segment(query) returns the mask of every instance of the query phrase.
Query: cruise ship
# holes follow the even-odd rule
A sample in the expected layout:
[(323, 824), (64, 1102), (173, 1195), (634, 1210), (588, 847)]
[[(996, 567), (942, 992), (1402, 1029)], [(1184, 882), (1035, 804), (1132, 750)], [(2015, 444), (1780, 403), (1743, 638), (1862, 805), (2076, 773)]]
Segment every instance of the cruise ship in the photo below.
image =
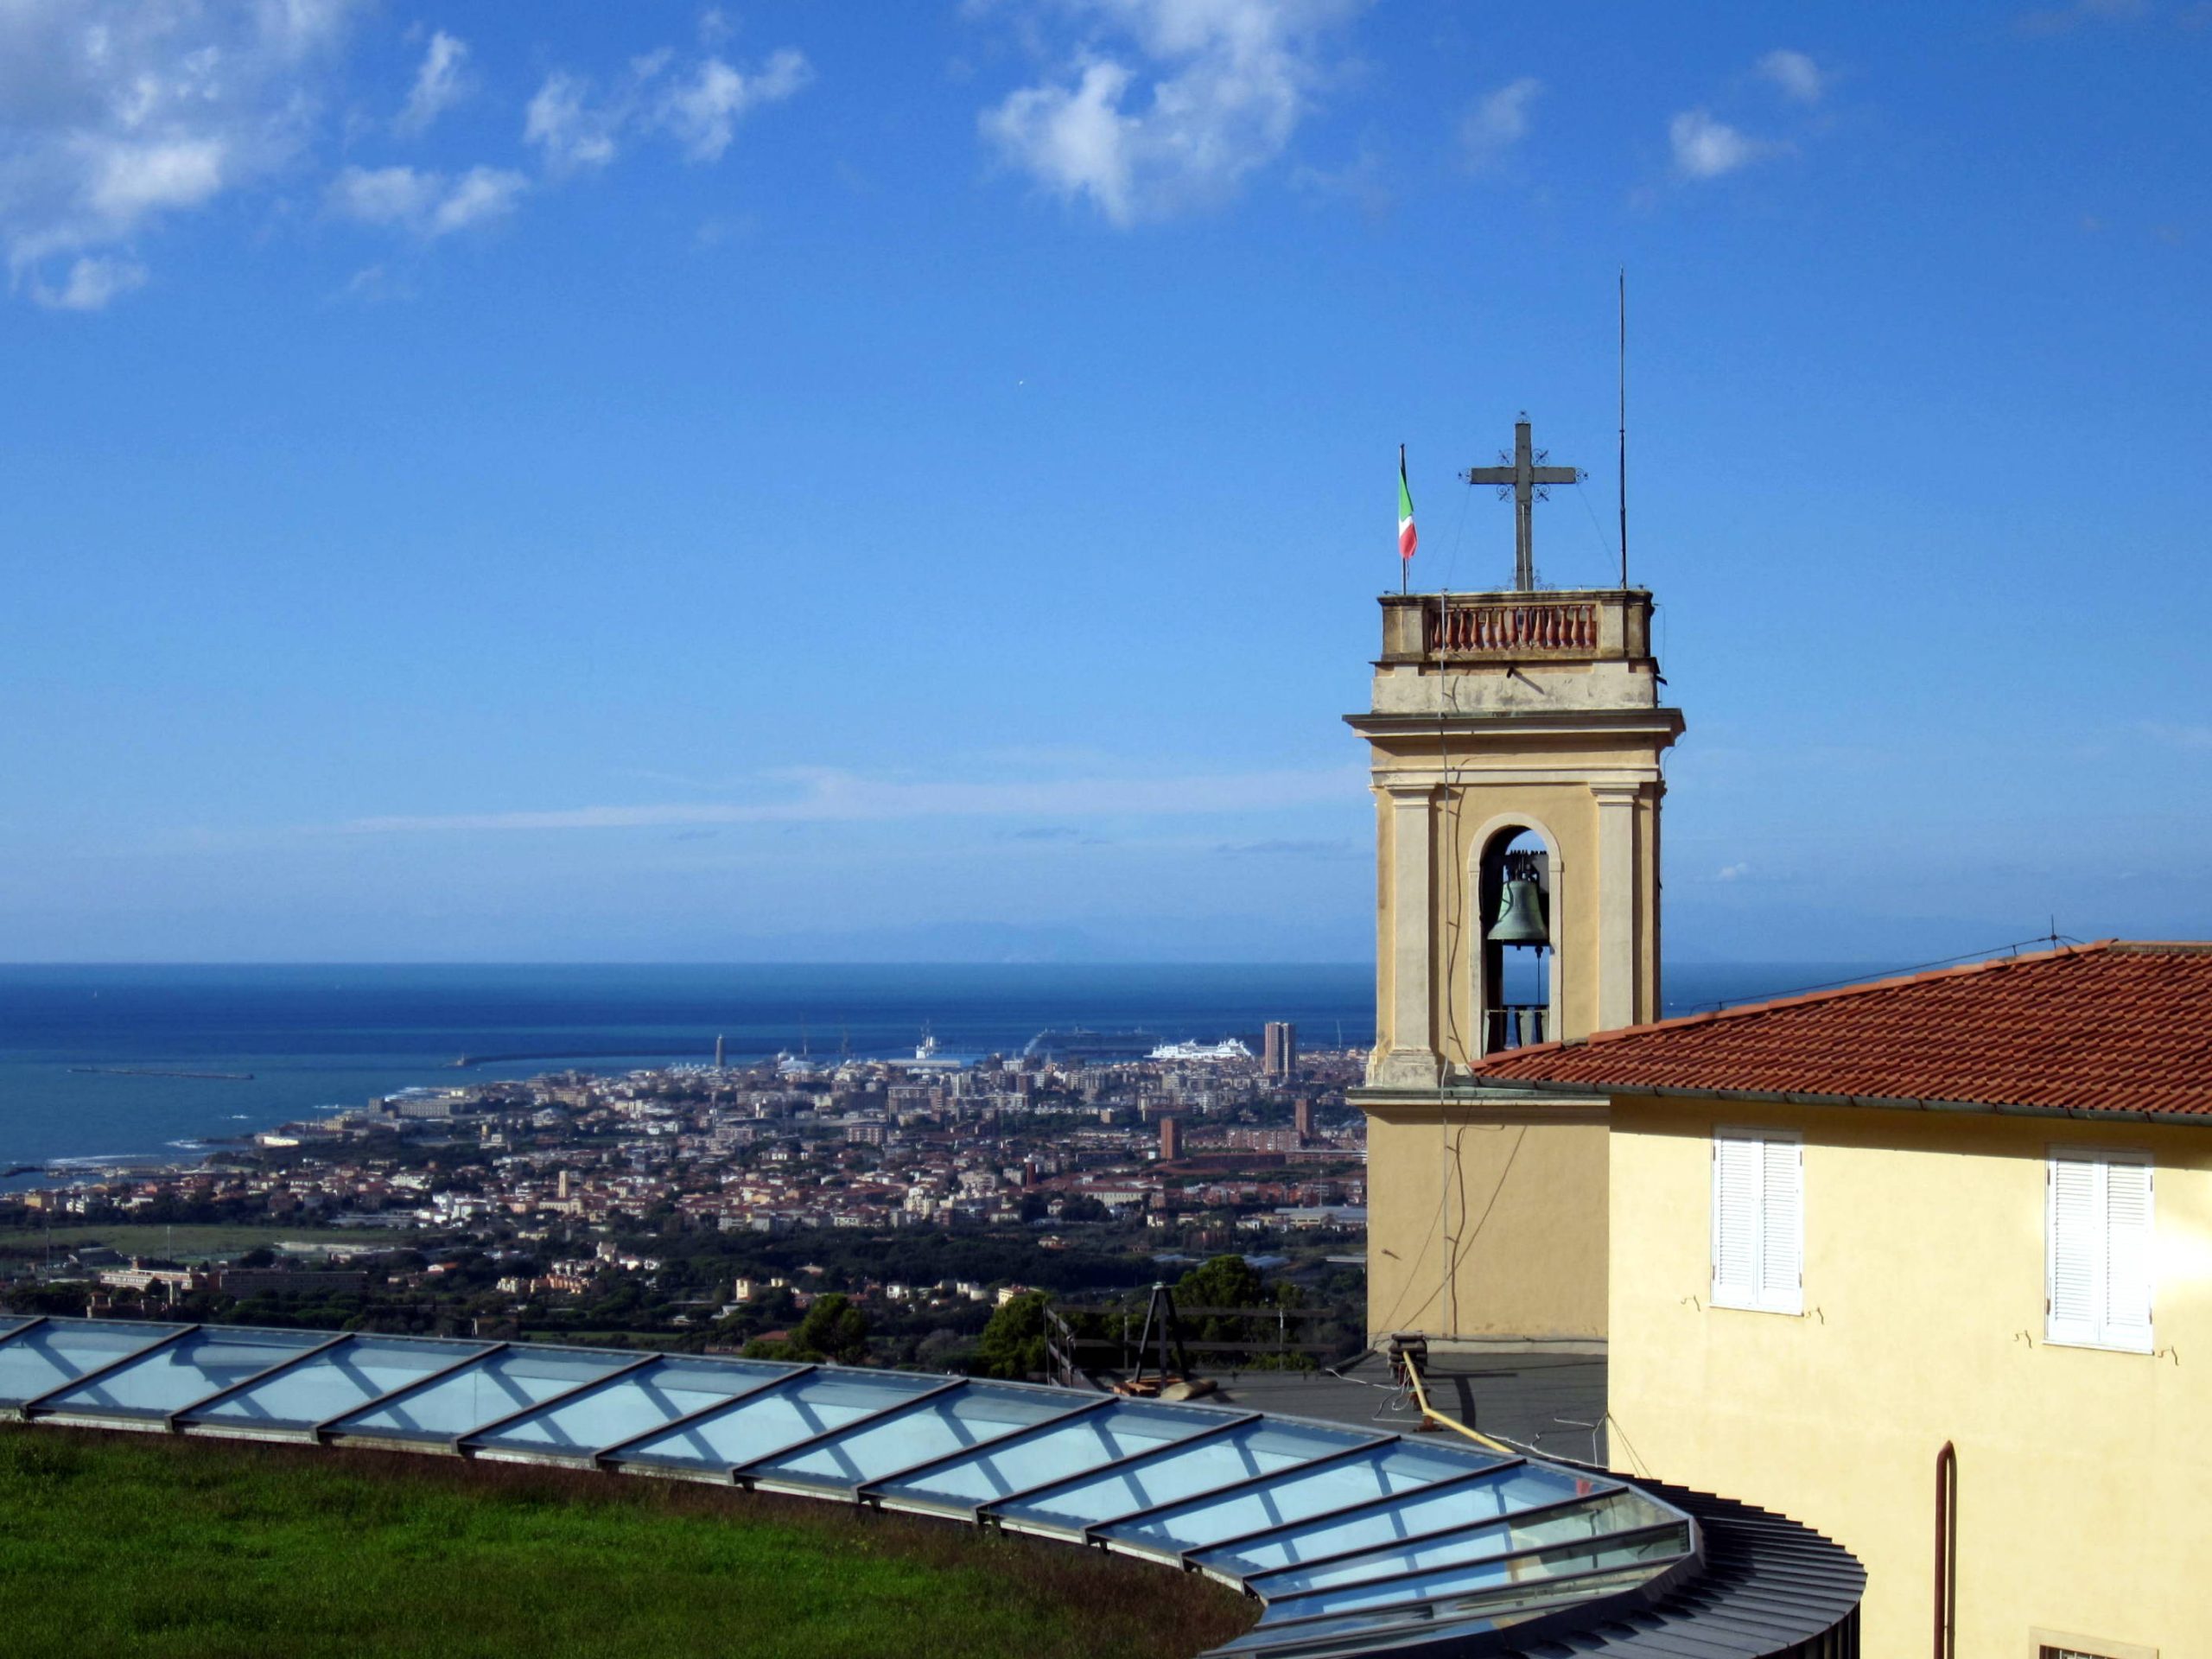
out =
[(1211, 1045), (1188, 1041), (1162, 1044), (1154, 1048), (1147, 1058), (1161, 1061), (1222, 1061), (1253, 1058), (1252, 1051), (1239, 1039), (1230, 1037)]

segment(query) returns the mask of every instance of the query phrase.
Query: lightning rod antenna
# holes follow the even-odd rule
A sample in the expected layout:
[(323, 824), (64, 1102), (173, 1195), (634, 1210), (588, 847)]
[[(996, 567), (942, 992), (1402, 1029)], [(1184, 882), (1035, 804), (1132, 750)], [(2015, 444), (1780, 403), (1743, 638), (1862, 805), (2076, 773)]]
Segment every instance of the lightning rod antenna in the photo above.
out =
[(1625, 271), (1624, 264), (1618, 274), (1619, 349), (1618, 359), (1619, 414), (1618, 484), (1621, 587), (1624, 591), (1629, 588), (1626, 489), (1625, 381), (1626, 346)]

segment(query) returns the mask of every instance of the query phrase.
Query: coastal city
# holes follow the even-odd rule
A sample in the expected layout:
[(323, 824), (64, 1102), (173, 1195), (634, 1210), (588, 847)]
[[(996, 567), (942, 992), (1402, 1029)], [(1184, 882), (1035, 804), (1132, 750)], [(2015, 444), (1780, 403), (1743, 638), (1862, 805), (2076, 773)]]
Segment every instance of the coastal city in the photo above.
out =
[(1291, 1024), (1270, 1022), (1256, 1042), (1161, 1043), (1141, 1033), (1046, 1030), (1019, 1055), (952, 1058), (925, 1033), (912, 1054), (888, 1058), (775, 1057), (610, 1073), (564, 1070), (527, 1079), (419, 1087), (253, 1134), (188, 1166), (100, 1173), (0, 1197), (0, 1300), (16, 1312), (135, 1315), (426, 1333), (665, 1342), (706, 1351), (782, 1341), (819, 1298), (842, 1296), (868, 1319), (878, 1360), (958, 1367), (996, 1307), (1035, 1291), (1080, 1299), (1133, 1290), (1229, 1253), (1277, 1274), (1286, 1294), (1356, 1304), (1365, 1220), (1363, 1120), (1344, 1103), (1366, 1058), (1359, 1050), (1301, 1051)]
[(365, 0), (0, 0), (0, 213), (10, 397), (0, 403), (10, 576), (0, 656), (0, 1659), (2212, 1659), (2212, 0), (2011, 0), (1975, 7), (1478, 8), (1432, 0), (945, 0), (914, 5), (375, 5)]

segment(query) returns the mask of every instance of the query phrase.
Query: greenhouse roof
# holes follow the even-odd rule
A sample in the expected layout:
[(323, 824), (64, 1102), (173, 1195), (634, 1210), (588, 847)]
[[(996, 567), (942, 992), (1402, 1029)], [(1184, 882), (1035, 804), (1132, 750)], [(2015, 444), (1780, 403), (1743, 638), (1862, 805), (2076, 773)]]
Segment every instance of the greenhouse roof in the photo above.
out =
[[(1218, 1652), (1280, 1658), (1384, 1651), (1508, 1655), (1532, 1651), (1772, 1655), (1856, 1652), (1823, 1643), (1856, 1616), (1859, 1569), (1840, 1549), (1775, 1516), (1758, 1522), (1789, 1529), (1796, 1635), (1764, 1611), (1751, 1626), (1761, 1645), (1681, 1646), (1695, 1624), (1713, 1641), (1716, 1560), (1745, 1543), (1738, 1509), (1574, 1465), (1453, 1443), (1205, 1404), (1172, 1404), (1047, 1386), (837, 1366), (478, 1340), (0, 1315), (0, 1417), (41, 1423), (415, 1450), (702, 1480), (925, 1514), (1096, 1546), (1206, 1573), (1262, 1601), (1260, 1622)], [(1840, 1560), (1827, 1600), (1797, 1594), (1812, 1544)]]

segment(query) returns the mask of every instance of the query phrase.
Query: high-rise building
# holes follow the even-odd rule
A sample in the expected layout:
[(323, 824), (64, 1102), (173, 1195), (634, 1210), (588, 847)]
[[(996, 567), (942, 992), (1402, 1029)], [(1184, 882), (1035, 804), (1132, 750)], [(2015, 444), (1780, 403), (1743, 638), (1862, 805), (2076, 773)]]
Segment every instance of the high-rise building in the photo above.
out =
[(719, 1070), (724, 1068), (726, 1062), (725, 1038), (721, 1035), (718, 1035), (715, 1040), (714, 1062), (715, 1068)]
[(1296, 1028), (1294, 1023), (1287, 1021), (1268, 1021), (1265, 1026), (1263, 1041), (1263, 1071), (1268, 1077), (1279, 1079), (1289, 1077), (1296, 1065)]
[(1295, 1101), (1294, 1126), (1298, 1144), (1302, 1147), (1310, 1143), (1313, 1137), (1312, 1118), (1313, 1104), (1311, 1097), (1301, 1096)]
[(1162, 1161), (1172, 1162), (1179, 1159), (1181, 1148), (1181, 1133), (1179, 1118), (1173, 1116), (1163, 1116), (1160, 1121), (1160, 1157)]

